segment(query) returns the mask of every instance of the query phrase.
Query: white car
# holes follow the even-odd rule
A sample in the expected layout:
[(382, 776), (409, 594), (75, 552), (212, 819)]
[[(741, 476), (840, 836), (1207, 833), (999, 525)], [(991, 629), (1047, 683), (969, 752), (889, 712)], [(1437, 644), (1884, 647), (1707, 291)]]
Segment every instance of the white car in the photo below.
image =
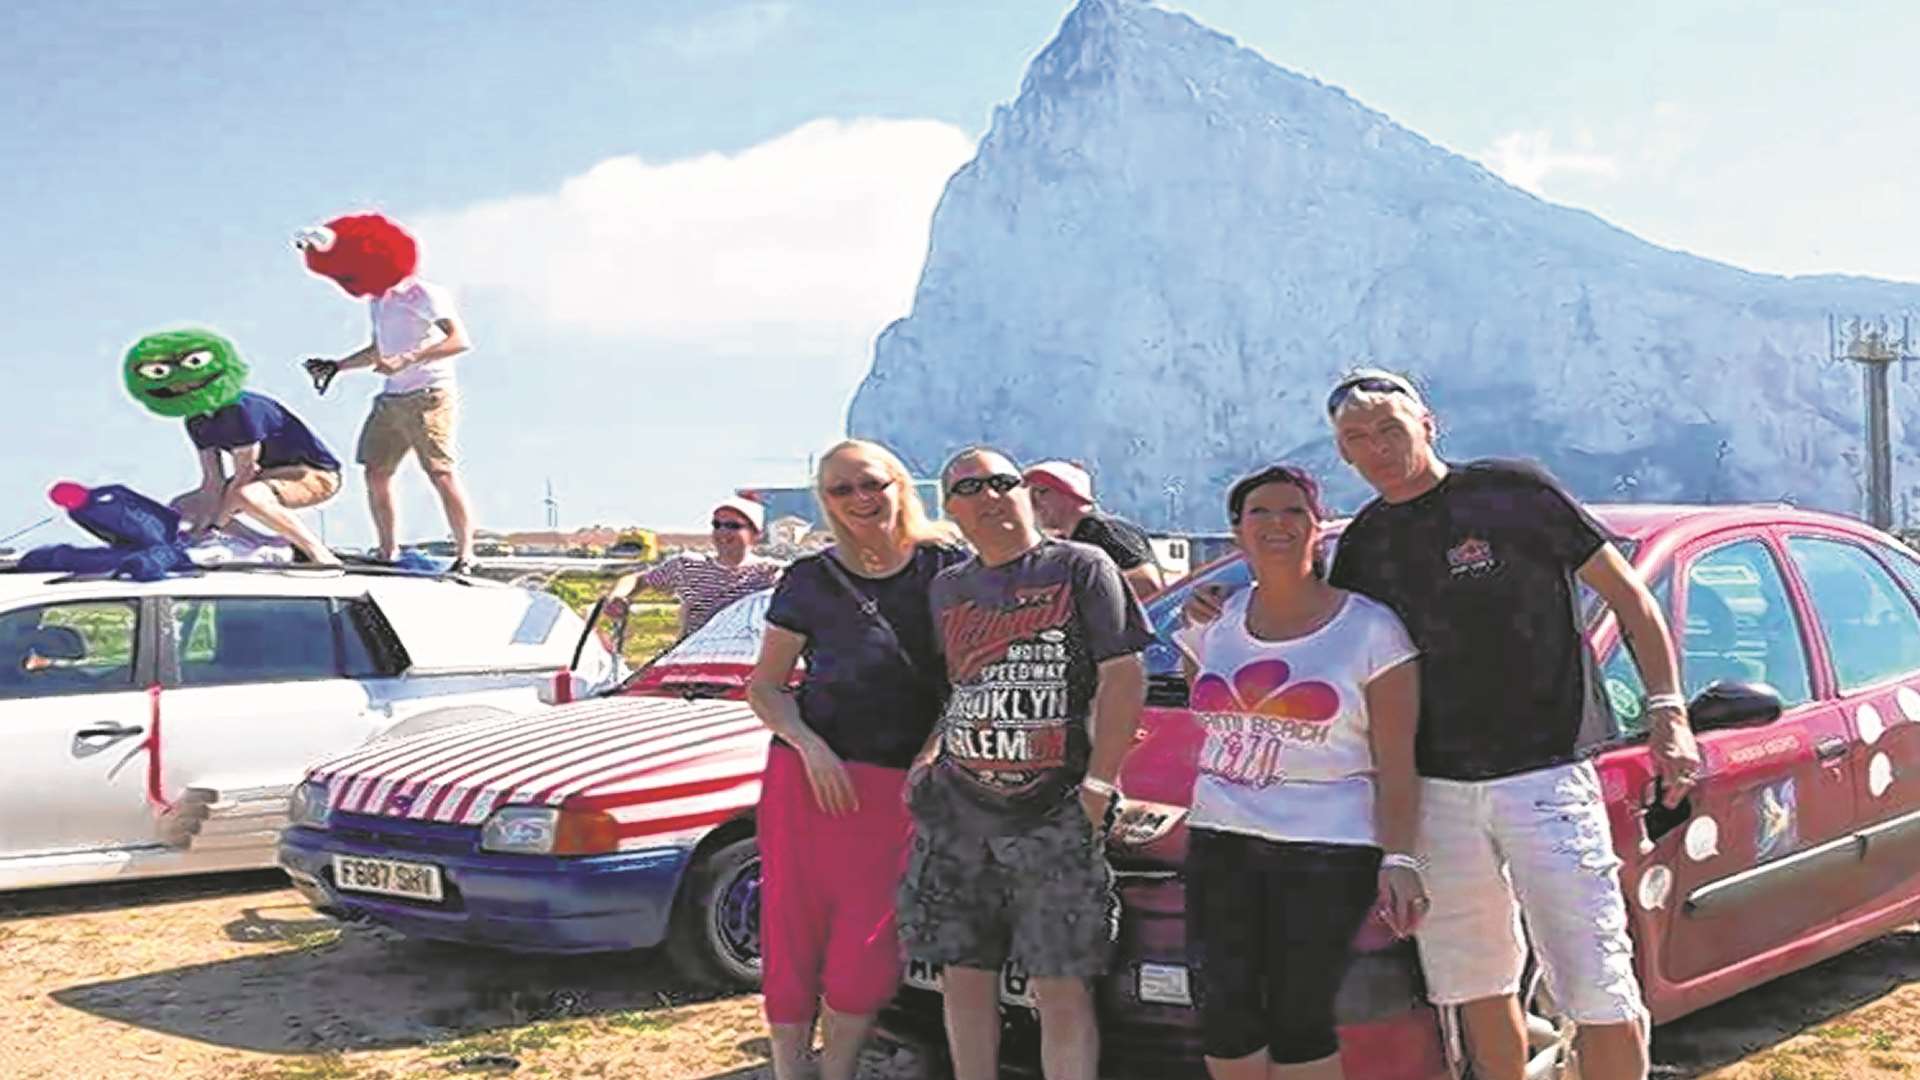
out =
[(499, 718), (597, 691), (624, 677), (623, 665), (563, 602), (550, 594), (475, 579), (291, 567), (231, 567), (144, 583), (42, 573), (0, 573), (0, 890), (271, 866), (290, 791), (309, 765), (372, 741), (449, 725)]

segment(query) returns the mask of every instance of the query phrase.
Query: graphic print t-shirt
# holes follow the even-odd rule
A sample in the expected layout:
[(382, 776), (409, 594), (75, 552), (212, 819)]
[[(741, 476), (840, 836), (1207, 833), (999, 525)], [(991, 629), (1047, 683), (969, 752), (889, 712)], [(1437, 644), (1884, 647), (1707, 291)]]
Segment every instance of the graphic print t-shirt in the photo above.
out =
[(1100, 662), (1142, 650), (1153, 638), (1146, 616), (1109, 557), (1096, 549), (1069, 541), (1047, 540), (1008, 563), (990, 568), (975, 558), (940, 574), (933, 586), (932, 607), (951, 691), (941, 722), (941, 749), (930, 782), (962, 824), (984, 833), (1015, 827), (1070, 798), (1085, 774), (1091, 746), (1088, 724)]
[(1340, 538), (1329, 581), (1381, 601), (1401, 617), (1422, 655), (1420, 708), (1415, 760), (1422, 776), (1459, 780), (1493, 779), (1572, 761), (1604, 737), (1609, 712), (1579, 619), (1575, 573), (1607, 540), (1605, 530), (1542, 469), (1527, 462), (1487, 460), (1453, 468), (1434, 489), (1403, 503), (1372, 502), (1362, 509)]
[(1358, 594), (1348, 594), (1337, 614), (1311, 634), (1284, 641), (1261, 641), (1246, 630), (1246, 616), (1258, 586), (1232, 595), (1217, 621), (1180, 631), (1177, 641), (1198, 663), (1189, 706), (1206, 731), (1188, 824), (1283, 841), (1376, 845), (1374, 768), (1365, 690), (1374, 677), (1418, 655), (1401, 621), (1385, 606)]

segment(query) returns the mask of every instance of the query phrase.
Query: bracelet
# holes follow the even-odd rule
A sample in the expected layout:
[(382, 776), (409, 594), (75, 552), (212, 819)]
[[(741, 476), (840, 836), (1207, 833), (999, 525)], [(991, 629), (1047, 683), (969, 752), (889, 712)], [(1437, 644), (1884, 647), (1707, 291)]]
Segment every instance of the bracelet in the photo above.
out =
[(1644, 698), (1644, 707), (1649, 710), (1668, 708), (1676, 709), (1684, 711), (1686, 707), (1686, 699), (1679, 693), (1650, 694)]
[(1105, 796), (1111, 799), (1117, 799), (1121, 796), (1119, 789), (1113, 784), (1088, 775), (1082, 781), (1080, 785), (1082, 789), (1097, 795)]
[(1391, 869), (1395, 868), (1411, 870), (1418, 873), (1422, 870), (1422, 860), (1411, 854), (1396, 852), (1391, 852), (1383, 855), (1380, 863), (1381, 869)]

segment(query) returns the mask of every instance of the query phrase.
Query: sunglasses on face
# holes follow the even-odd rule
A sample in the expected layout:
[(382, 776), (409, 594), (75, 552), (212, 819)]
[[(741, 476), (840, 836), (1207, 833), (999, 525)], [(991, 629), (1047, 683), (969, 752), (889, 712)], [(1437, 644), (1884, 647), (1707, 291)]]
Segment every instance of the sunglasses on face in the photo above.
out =
[(711, 520), (710, 525), (713, 530), (730, 532), (746, 530), (752, 527), (747, 522), (731, 519), (716, 519)]
[(1330, 417), (1336, 414), (1349, 397), (1356, 391), (1364, 391), (1372, 393), (1396, 393), (1410, 395), (1408, 388), (1395, 380), (1376, 376), (1366, 376), (1340, 383), (1332, 391), (1327, 401), (1327, 412)]
[(954, 481), (947, 489), (950, 496), (970, 497), (980, 494), (985, 488), (991, 488), (994, 492), (1004, 495), (1026, 483), (1021, 477), (1009, 474), (994, 474), (983, 477), (968, 477)]
[(855, 483), (845, 482), (826, 487), (826, 494), (837, 499), (844, 499), (850, 497), (856, 492), (865, 495), (876, 496), (887, 490), (894, 482), (890, 479), (883, 480), (868, 478)]

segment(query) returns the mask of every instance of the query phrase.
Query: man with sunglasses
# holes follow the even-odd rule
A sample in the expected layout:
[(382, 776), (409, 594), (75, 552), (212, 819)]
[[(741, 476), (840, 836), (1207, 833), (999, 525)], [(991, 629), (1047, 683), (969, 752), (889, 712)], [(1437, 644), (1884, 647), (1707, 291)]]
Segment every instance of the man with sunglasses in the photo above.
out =
[(1522, 916), (1556, 1002), (1577, 1024), (1582, 1076), (1590, 1080), (1644, 1078), (1648, 1018), (1634, 973), (1626, 912), (1600, 782), (1584, 753), (1604, 737), (1608, 713), (1577, 606), (1577, 584), (1584, 581), (1614, 609), (1649, 694), (1650, 750), (1670, 807), (1693, 785), (1701, 765), (1678, 688), (1670, 636), (1655, 599), (1597, 521), (1536, 464), (1494, 459), (1451, 465), (1433, 449), (1434, 417), (1410, 381), (1372, 368), (1337, 382), (1326, 404), (1340, 454), (1378, 493), (1341, 534), (1330, 582), (1375, 597), (1399, 613), (1422, 655), (1416, 758), (1422, 780), (1420, 854), (1432, 904), (1419, 943), (1433, 1001), (1460, 1007), (1476, 1077), (1521, 1080), (1527, 1049), (1517, 992), (1528, 953)]
[(1001, 969), (1010, 963), (1030, 977), (1039, 1011), (1043, 1069), (1049, 1080), (1094, 1080), (1098, 1063), (1098, 1032), (1089, 980), (1105, 972), (1117, 929), (1118, 910), (1104, 848), (1105, 831), (1118, 794), (1113, 783), (1138, 721), (1146, 683), (1140, 653), (1153, 637), (1143, 611), (1107, 554), (1091, 546), (1042, 536), (1022, 474), (1005, 454), (975, 447), (952, 458), (941, 473), (945, 509), (977, 554), (934, 578), (931, 605), (951, 693), (928, 750), (907, 783), (916, 830), (910, 865), (901, 885), (898, 921), (904, 950), (915, 960), (944, 965), (946, 1019), (955, 1080), (990, 1080), (997, 1076)]
[(680, 602), (680, 630), (682, 637), (704, 625), (713, 615), (739, 598), (774, 585), (786, 564), (752, 553), (763, 529), (765, 510), (761, 504), (740, 496), (721, 500), (712, 510), (711, 523), (714, 556), (683, 552), (642, 573), (623, 575), (610, 590), (608, 604), (616, 615), (638, 588), (672, 591)]

